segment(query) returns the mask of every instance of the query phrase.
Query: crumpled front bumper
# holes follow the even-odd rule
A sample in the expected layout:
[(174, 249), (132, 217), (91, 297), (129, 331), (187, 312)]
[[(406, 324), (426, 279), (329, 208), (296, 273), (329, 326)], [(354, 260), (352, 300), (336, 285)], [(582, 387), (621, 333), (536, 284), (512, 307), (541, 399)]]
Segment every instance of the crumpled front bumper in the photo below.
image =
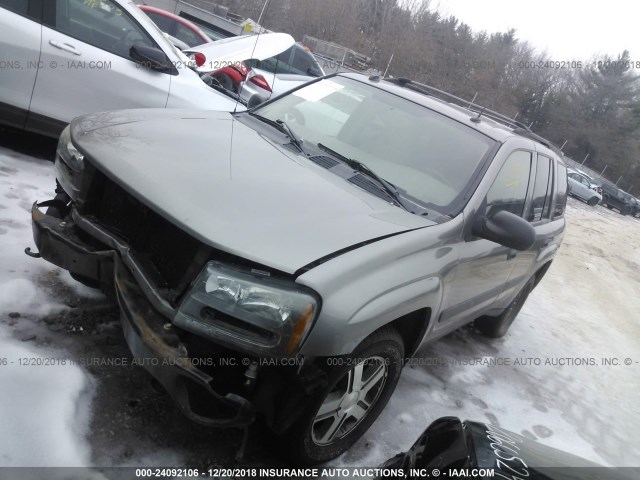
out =
[[(169, 321), (172, 308), (153, 287), (138, 265), (128, 246), (99, 226), (72, 210), (72, 214), (63, 221), (43, 213), (36, 202), (32, 207), (32, 224), (34, 240), (42, 258), (62, 268), (96, 282), (105, 287), (113, 286), (119, 303), (124, 334), (132, 354), (167, 390), (183, 413), (192, 420), (203, 425), (215, 427), (239, 427), (251, 424), (255, 417), (255, 408), (249, 401), (238, 395), (231, 393), (222, 396), (213, 389), (213, 377), (192, 365), (186, 348), (176, 333), (176, 329)], [(206, 396), (220, 415), (203, 415), (194, 411), (192, 397), (195, 393)], [(87, 234), (97, 242), (87, 242)]]

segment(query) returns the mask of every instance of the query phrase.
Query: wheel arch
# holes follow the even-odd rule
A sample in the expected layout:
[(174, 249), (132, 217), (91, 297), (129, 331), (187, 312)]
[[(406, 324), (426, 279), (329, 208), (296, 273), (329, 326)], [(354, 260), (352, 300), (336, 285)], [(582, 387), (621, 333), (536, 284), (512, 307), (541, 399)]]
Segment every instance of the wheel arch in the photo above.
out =
[(391, 326), (396, 329), (402, 338), (405, 350), (405, 357), (408, 358), (414, 355), (426, 334), (431, 321), (432, 313), (432, 308), (426, 307), (402, 316), (386, 325), (380, 328), (387, 326)]

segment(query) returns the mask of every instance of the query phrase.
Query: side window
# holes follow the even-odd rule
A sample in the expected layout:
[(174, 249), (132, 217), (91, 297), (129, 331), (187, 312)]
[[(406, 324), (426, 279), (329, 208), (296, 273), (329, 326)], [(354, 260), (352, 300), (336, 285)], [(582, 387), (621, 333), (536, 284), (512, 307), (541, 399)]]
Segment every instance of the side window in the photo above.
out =
[(31, 19), (40, 23), (42, 19), (42, 3), (39, 1), (31, 2), (27, 0), (0, 0), (0, 8), (4, 8), (17, 14)]
[(321, 73), (316, 66), (314, 61), (310, 54), (301, 48), (295, 48), (292, 63), (292, 67), (301, 75), (307, 75), (316, 77), (321, 76)]
[(554, 217), (559, 217), (563, 215), (566, 206), (568, 185), (567, 182), (567, 171), (565, 165), (557, 164), (557, 176), (558, 180), (557, 185), (557, 193), (555, 207)]
[(270, 73), (276, 73), (280, 74), (285, 73), (295, 73), (289, 63), (292, 54), (293, 46), (278, 55), (267, 59), (263, 61), (258, 61), (256, 67), (267, 71)]
[(163, 15), (153, 12), (149, 11), (145, 11), (145, 13), (155, 24), (161, 31), (170, 35), (173, 35), (174, 30), (173, 29), (176, 22), (169, 18)]
[[(538, 156), (532, 202), (527, 215), (527, 221), (536, 222), (549, 217), (549, 206), (551, 199), (549, 186), (551, 169), (551, 159), (540, 155)], [(547, 204), (547, 208), (545, 212), (545, 204)]]
[(515, 151), (509, 156), (495, 180), (491, 188), (487, 194), (487, 216), (490, 217), (500, 211), (507, 211), (522, 216), (523, 214), (529, 182), (531, 166), (532, 153), (525, 151)]
[(581, 176), (580, 179), (581, 183), (585, 186), (589, 188), (590, 188), (590, 183), (585, 177)]
[(18, 14), (23, 16), (27, 16), (28, 12), (28, 1), (24, 0), (0, 0), (0, 7), (4, 8)]
[(192, 47), (206, 43), (206, 40), (202, 39), (199, 35), (190, 28), (180, 23), (177, 23), (175, 37), (187, 44), (190, 47)]
[(133, 45), (140, 44), (152, 47), (156, 46), (151, 38), (129, 15), (110, 0), (93, 0), (89, 1), (77, 0), (58, 0), (56, 4), (55, 21), (55, 29), (60, 32), (101, 49), (125, 58), (130, 58), (130, 50)]

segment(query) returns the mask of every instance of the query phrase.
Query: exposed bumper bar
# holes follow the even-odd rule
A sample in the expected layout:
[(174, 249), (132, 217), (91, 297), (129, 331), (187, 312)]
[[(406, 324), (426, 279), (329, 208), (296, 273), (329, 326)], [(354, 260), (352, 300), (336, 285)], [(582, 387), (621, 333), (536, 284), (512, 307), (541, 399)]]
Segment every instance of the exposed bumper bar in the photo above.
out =
[[(175, 332), (175, 328), (165, 329), (164, 325), (173, 317), (173, 308), (152, 285), (139, 267), (128, 246), (91, 221), (72, 211), (73, 222), (66, 222), (43, 213), (35, 202), (32, 207), (32, 224), (35, 243), (44, 259), (74, 273), (96, 281), (105, 286), (114, 286), (121, 313), (122, 324), (126, 340), (132, 353), (149, 372), (165, 387), (184, 414), (195, 422), (211, 427), (237, 427), (251, 424), (255, 417), (255, 409), (249, 401), (235, 394), (220, 395), (212, 387), (213, 378), (192, 364), (186, 348)], [(220, 416), (203, 415), (194, 411), (191, 401), (190, 384), (194, 384), (224, 414)], [(78, 228), (105, 245), (101, 246), (91, 245), (78, 236)]]

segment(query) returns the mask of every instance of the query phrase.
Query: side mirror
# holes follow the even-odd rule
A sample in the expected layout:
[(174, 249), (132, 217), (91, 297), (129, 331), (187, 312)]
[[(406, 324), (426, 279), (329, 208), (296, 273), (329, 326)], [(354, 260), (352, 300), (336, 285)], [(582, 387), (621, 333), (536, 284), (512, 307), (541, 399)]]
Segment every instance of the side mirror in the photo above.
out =
[(130, 56), (134, 61), (144, 67), (164, 73), (176, 74), (177, 72), (165, 54), (162, 50), (144, 45), (133, 45), (130, 50)]
[(258, 106), (266, 101), (267, 99), (263, 96), (257, 93), (254, 93), (250, 98), (247, 103), (247, 109), (251, 109)]
[(490, 218), (483, 216), (477, 218), (472, 228), (472, 233), (476, 236), (522, 252), (532, 247), (535, 241), (535, 231), (532, 225), (522, 218), (512, 213), (505, 211), (499, 211)]

